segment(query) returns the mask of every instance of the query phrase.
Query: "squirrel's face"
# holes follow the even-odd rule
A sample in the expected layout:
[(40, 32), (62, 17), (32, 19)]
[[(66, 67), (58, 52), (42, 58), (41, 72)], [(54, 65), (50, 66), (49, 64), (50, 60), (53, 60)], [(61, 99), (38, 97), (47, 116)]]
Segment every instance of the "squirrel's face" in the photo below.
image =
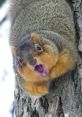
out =
[(31, 36), (31, 40), (29, 40), (27, 44), (27, 42), (25, 42), (17, 48), (12, 48), (15, 50), (14, 54), (15, 52), (16, 63), (17, 69), (20, 75), (27, 81), (33, 81), (31, 82), (35, 81), (37, 82), (41, 81), (45, 81), (49, 79), (50, 77), (50, 75), (51, 71), (56, 64), (58, 60), (58, 51), (57, 47), (50, 42), (45, 39), (44, 39), (37, 34), (36, 33), (32, 33)]

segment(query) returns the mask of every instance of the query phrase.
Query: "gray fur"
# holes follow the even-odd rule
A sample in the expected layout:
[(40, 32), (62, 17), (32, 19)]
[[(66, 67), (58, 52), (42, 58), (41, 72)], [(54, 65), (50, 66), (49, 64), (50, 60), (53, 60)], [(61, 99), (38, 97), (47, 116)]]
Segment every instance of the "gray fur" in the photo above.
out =
[[(19, 43), (23, 40), (22, 36), (26, 33), (28, 35), (33, 32), (39, 32), (37, 33), (41, 34), (45, 31), (44, 36), (47, 35), (46, 31), (55, 32), (62, 36), (67, 40), (71, 42), (75, 43), (75, 33), (73, 17), (73, 12), (72, 12), (70, 7), (66, 1), (64, 0), (13, 0), (12, 3), (10, 13), (12, 23), (11, 27), (10, 44), (11, 46), (15, 46), (19, 45)], [(53, 39), (54, 44), (56, 40), (56, 36), (53, 36), (52, 34), (51, 41)], [(50, 32), (49, 35), (50, 35), (49, 37), (51, 36)], [(48, 38), (49, 40), (51, 39), (49, 38)]]

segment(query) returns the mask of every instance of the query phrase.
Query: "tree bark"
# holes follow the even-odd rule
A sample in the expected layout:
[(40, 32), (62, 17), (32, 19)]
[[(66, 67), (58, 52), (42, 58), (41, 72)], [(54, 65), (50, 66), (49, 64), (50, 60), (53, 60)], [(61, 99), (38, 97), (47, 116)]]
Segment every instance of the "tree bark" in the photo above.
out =
[[(81, 61), (82, 63), (82, 58), (78, 59), (78, 63), (76, 67), (74, 70), (62, 76), (58, 79), (50, 83), (49, 94), (46, 95), (39, 98), (31, 97), (24, 92), (18, 84), (18, 80), (20, 76), (15, 71), (16, 75), (16, 80), (15, 97), (15, 111), (16, 117), (82, 117), (82, 76), (80, 76), (79, 71), (79, 67), (78, 67), (80, 63)], [(79, 22), (82, 22), (80, 21), (79, 21), (81, 17), (82, 5), (82, 1), (80, 0), (72, 0), (74, 8), (74, 11), (77, 16), (78, 21)], [(79, 25), (80, 29), (82, 28)], [(79, 15), (80, 18), (78, 18)], [(82, 25), (80, 23), (78, 24)], [(81, 30), (80, 31), (81, 33)]]

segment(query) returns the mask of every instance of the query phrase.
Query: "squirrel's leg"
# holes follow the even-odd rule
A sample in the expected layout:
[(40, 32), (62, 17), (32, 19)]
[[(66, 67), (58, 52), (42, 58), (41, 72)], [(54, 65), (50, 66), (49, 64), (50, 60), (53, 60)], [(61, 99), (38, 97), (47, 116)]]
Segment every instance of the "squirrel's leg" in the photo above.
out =
[(33, 96), (40, 96), (45, 94), (48, 93), (48, 89), (45, 83), (39, 83), (31, 82), (23, 81), (21, 85), (22, 85), (22, 86), (25, 91)]
[(74, 55), (71, 55), (70, 51), (66, 50), (65, 48), (64, 51), (62, 51), (59, 55), (59, 59), (56, 65), (57, 66), (54, 66), (50, 72), (50, 78), (53, 79), (57, 78), (65, 73), (73, 68), (76, 61), (76, 58), (72, 56)]

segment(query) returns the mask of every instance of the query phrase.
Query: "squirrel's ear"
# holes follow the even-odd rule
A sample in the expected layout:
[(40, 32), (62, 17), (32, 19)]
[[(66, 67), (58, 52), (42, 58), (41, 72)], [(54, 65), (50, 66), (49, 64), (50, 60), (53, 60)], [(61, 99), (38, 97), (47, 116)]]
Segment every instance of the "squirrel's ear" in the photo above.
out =
[(11, 45), (11, 50), (14, 56), (16, 55), (16, 47), (12, 46)]
[(32, 34), (31, 32), (31, 39), (32, 39), (39, 42), (40, 43), (41, 42), (42, 43), (43, 42), (43, 38), (38, 34), (33, 32)]

